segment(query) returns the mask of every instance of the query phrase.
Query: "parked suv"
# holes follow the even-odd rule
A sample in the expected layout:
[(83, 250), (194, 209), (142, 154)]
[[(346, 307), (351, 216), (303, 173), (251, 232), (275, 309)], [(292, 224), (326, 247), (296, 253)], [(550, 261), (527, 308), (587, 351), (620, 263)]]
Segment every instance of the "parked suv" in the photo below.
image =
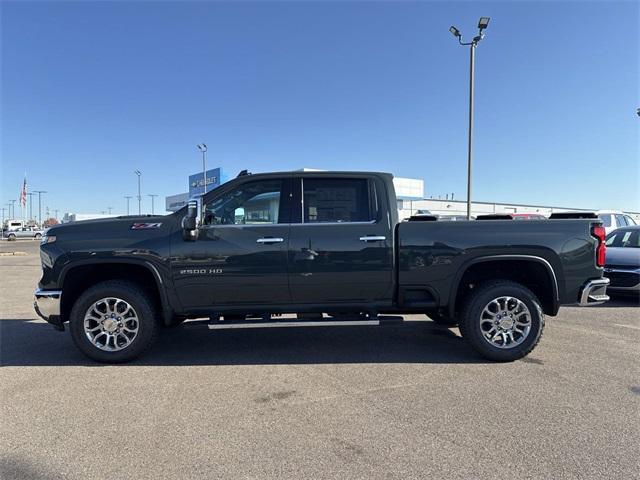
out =
[(605, 228), (606, 233), (608, 234), (617, 229), (623, 227), (636, 225), (635, 220), (630, 216), (620, 211), (608, 210), (600, 210), (596, 212), (598, 216), (602, 221)]
[(29, 238), (39, 240), (43, 236), (44, 231), (35, 227), (22, 227), (15, 230), (7, 231), (6, 237), (8, 241), (13, 241), (19, 238)]

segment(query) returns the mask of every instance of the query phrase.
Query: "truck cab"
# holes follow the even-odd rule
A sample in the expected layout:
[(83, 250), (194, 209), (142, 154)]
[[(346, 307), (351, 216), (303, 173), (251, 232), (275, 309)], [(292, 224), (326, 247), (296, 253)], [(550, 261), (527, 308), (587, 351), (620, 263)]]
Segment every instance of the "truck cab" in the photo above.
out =
[(388, 307), (394, 291), (394, 228), (398, 215), (388, 207), (395, 204), (395, 198), (388, 198), (385, 180), (390, 181), (390, 176), (348, 173), (338, 174), (312, 173), (259, 175), (226, 185), (200, 202), (199, 222), (191, 241), (185, 242), (181, 231), (174, 232), (171, 240), (172, 252), (172, 278), (182, 304), (189, 309), (233, 308), (238, 305), (238, 290), (243, 290), (243, 308), (250, 304), (259, 309), (274, 309), (281, 305), (288, 309), (295, 305), (308, 310), (325, 309), (333, 303), (343, 308), (370, 309)]

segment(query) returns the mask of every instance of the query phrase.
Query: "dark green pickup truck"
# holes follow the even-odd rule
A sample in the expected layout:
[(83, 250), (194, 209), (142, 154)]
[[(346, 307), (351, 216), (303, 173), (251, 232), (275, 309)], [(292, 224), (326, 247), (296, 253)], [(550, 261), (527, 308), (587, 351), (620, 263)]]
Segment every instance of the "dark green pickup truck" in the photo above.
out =
[(61, 331), (67, 321), (76, 346), (89, 357), (102, 362), (123, 362), (138, 356), (150, 346), (161, 326), (177, 325), (185, 320), (202, 319), (212, 329), (281, 326), (376, 324), (403, 320), (397, 314), (425, 314), (440, 325), (459, 326), (461, 333), (482, 356), (503, 362), (524, 357), (538, 344), (544, 325), (544, 315), (555, 316), (562, 304), (597, 304), (607, 300), (607, 279), (602, 277), (605, 253), (604, 230), (595, 215), (564, 215), (559, 219), (518, 222), (494, 219), (443, 223), (424, 215), (400, 223), (391, 174), (360, 172), (288, 172), (238, 176), (171, 215), (115, 218), (53, 226), (41, 242), (42, 277), (35, 294), (35, 311)]

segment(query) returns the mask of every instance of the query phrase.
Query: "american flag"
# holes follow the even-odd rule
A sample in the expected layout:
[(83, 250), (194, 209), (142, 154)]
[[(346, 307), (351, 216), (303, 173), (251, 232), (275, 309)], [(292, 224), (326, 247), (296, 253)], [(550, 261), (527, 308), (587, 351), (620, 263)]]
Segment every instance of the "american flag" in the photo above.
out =
[(22, 189), (20, 195), (20, 199), (19, 203), (24, 207), (26, 206), (27, 192), (27, 182), (26, 177), (25, 175)]

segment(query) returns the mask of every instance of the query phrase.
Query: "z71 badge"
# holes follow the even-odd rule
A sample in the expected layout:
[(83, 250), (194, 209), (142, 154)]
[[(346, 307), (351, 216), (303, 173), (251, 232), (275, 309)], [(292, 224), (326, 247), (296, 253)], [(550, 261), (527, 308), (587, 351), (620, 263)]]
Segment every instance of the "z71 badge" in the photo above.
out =
[(159, 223), (135, 223), (131, 226), (131, 230), (151, 229), (155, 229), (159, 228), (162, 224), (161, 222)]

